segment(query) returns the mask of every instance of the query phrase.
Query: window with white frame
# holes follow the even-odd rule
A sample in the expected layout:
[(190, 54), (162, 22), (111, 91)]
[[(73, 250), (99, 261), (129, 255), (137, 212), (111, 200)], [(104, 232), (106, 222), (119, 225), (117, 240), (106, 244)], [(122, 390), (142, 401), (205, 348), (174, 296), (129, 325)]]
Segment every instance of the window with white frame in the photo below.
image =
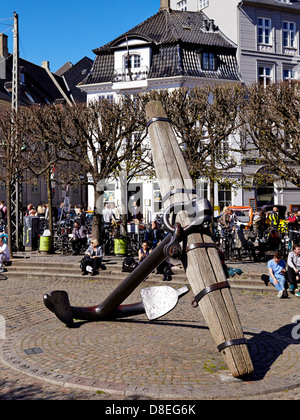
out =
[(140, 68), (141, 66), (141, 56), (137, 54), (133, 54), (129, 56), (129, 60), (127, 55), (126, 54), (124, 62), (125, 66), (125, 69), (129, 68), (133, 69)]
[(267, 51), (269, 51), (269, 49), (272, 45), (272, 33), (271, 20), (272, 19), (259, 17), (258, 20), (257, 27), (258, 35), (257, 33), (259, 51), (260, 50), (264, 47), (268, 47)]
[(273, 69), (271, 65), (259, 65), (258, 68), (258, 82), (265, 87), (270, 84), (273, 80)]
[(294, 22), (284, 21), (283, 24), (283, 30), (282, 28), (283, 34), (283, 47), (286, 48), (296, 48), (296, 23)]
[(199, 10), (203, 9), (204, 8), (209, 6), (209, 0), (199, 0)]
[(294, 78), (294, 73), (293, 68), (289, 68), (285, 67), (283, 69), (283, 80), (289, 80)]
[(228, 185), (224, 184), (219, 184), (218, 187), (218, 200), (220, 209), (222, 209), (231, 205), (232, 205), (232, 193), (231, 189)]
[(155, 213), (157, 213), (161, 211), (162, 207), (162, 198), (160, 188), (158, 183), (154, 183), (153, 186), (153, 205), (154, 203), (153, 209)]
[(187, 0), (182, 0), (178, 2), (177, 5), (177, 10), (182, 11), (187, 11)]
[(112, 95), (106, 94), (102, 94), (104, 95), (100, 95), (99, 94), (98, 99), (100, 102), (103, 101), (107, 101), (112, 103), (114, 100), (114, 96)]
[(208, 199), (208, 182), (202, 180), (198, 180), (197, 183), (197, 194), (202, 198)]
[(228, 159), (229, 151), (229, 138), (227, 137), (219, 142), (216, 149), (216, 154), (215, 154), (217, 161), (227, 160)]

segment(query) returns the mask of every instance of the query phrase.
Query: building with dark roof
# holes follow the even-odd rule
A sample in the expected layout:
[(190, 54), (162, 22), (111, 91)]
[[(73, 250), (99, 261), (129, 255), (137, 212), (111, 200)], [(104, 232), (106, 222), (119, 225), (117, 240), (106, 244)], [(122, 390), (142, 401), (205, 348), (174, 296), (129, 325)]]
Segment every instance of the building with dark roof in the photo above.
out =
[(114, 96), (124, 92), (143, 91), (155, 89), (170, 88), (186, 86), (190, 87), (211, 82), (242, 82), (236, 59), (237, 46), (225, 36), (215, 24), (202, 11), (196, 12), (170, 10), (168, 1), (162, 1), (159, 12), (105, 45), (94, 50), (96, 57), (90, 73), (80, 84), (80, 88), (87, 93), (88, 99), (94, 99), (98, 96)]
[[(87, 101), (96, 101), (104, 99), (117, 100), (119, 96), (126, 94), (133, 95), (151, 90), (174, 89), (182, 87), (190, 88), (206, 84), (225, 83), (241, 83), (242, 79), (240, 75), (236, 59), (237, 47), (203, 12), (179, 11), (170, 9), (170, 0), (161, 0), (161, 7), (157, 13), (105, 45), (93, 50), (96, 56), (91, 71), (78, 87), (87, 94)], [(136, 197), (134, 191), (138, 191), (141, 211), (145, 216), (147, 221), (160, 211), (158, 183), (153, 180), (145, 182), (140, 179), (135, 179), (130, 183), (128, 194)], [(110, 186), (114, 204), (118, 204), (121, 195), (114, 182)], [(93, 206), (94, 193), (90, 192), (90, 206)]]
[[(300, 80), (300, 0), (226, 0), (226, 8), (223, 0), (184, 0), (186, 10), (198, 10), (205, 6), (205, 13), (219, 25), (227, 36), (238, 45), (237, 60), (243, 80), (246, 84), (259, 83), (266, 87), (269, 84), (292, 79)], [(244, 190), (241, 204), (249, 204), (249, 199), (255, 197), (259, 207), (265, 205), (284, 204), (288, 207), (300, 202), (300, 190), (289, 182), (272, 183), (266, 185)], [(242, 166), (245, 178), (249, 178), (253, 174), (263, 171), (264, 164), (257, 165), (256, 155), (251, 160), (248, 154), (246, 163)], [(171, 7), (177, 9), (183, 1), (171, 0)]]
[[(19, 59), (20, 77), (20, 106), (29, 106), (33, 104), (52, 104), (56, 102), (65, 102), (71, 104), (72, 102), (69, 90), (63, 78), (52, 73), (49, 68), (49, 63), (46, 61), (39, 66), (21, 58)], [(12, 82), (13, 56), (8, 53), (7, 44), (7, 36), (1, 33), (0, 38), (0, 105), (5, 106), (9, 106), (11, 102)]]
[(69, 89), (71, 95), (74, 102), (86, 102), (87, 98), (87, 94), (77, 87), (78, 84), (89, 75), (90, 72), (93, 65), (93, 60), (87, 57), (84, 57), (78, 62), (74, 65), (68, 62), (60, 69), (56, 73), (63, 77)]
[[(20, 58), (19, 60), (20, 82), (19, 90), (20, 94), (20, 105), (23, 106), (56, 104), (73, 104), (74, 100), (65, 78), (51, 72), (49, 66), (49, 61), (44, 61), (40, 66)], [(12, 79), (13, 57), (8, 51), (7, 44), (7, 36), (0, 33), (0, 108), (11, 108)], [(47, 202), (47, 192), (45, 184), (41, 178), (36, 186), (32, 186), (24, 182), (23, 185), (23, 206), (32, 203), (36, 206), (43, 202)], [(69, 191), (72, 203), (77, 204), (81, 204), (82, 200), (86, 201), (85, 189), (71, 187)], [(58, 205), (62, 199), (61, 196), (61, 187), (57, 184), (56, 193), (54, 200), (54, 205)], [(6, 197), (5, 184), (0, 181), (0, 199), (6, 201)]]
[[(226, 0), (226, 7), (223, 7), (225, 0), (204, 0), (197, 2), (198, 7), (205, 6), (205, 13), (219, 25), (227, 36), (237, 44), (238, 48), (237, 59), (243, 79), (247, 84), (258, 82), (265, 84), (293, 78), (299, 78), (300, 52), (299, 36), (300, 32), (300, 0)], [(195, 10), (195, 0), (186, 0), (187, 10)], [(178, 7), (178, 0), (171, 0), (171, 6), (174, 8)]]

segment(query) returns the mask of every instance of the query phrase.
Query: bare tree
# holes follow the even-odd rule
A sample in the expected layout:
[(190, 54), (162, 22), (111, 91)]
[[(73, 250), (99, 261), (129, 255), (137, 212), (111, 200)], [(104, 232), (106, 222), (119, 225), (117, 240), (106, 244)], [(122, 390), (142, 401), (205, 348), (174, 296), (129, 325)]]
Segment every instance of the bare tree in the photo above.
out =
[[(120, 171), (125, 170), (137, 174), (142, 170), (147, 152), (143, 144), (144, 137), (143, 132), (144, 127), (141, 123), (141, 109), (137, 100), (132, 100), (128, 96), (117, 102), (104, 101), (92, 102), (87, 105), (81, 104), (68, 108), (65, 121), (65, 134), (61, 139), (61, 145), (69, 158), (80, 164), (84, 173), (88, 175), (89, 183), (94, 189), (94, 203), (93, 234), (96, 238), (100, 236), (101, 216), (101, 201), (103, 197), (103, 182), (111, 177), (117, 177)], [(80, 173), (72, 175), (78, 178)]]
[(241, 144), (227, 141), (229, 136), (237, 133), (241, 125), (239, 116), (245, 105), (245, 87), (239, 84), (225, 84), (223, 85), (208, 85), (191, 89), (184, 88), (172, 91), (152, 92), (148, 97), (161, 100), (170, 119), (181, 146), (192, 176), (194, 180), (201, 177), (209, 180), (210, 186), (210, 200), (214, 207), (214, 183), (218, 182), (234, 184), (240, 181), (230, 176), (230, 170), (236, 168), (241, 150)]
[[(268, 181), (281, 180), (289, 181), (300, 188), (300, 83), (297, 81), (286, 81), (279, 83), (274, 83), (269, 85), (265, 88), (259, 84), (254, 84), (249, 91), (247, 107), (243, 116), (245, 131), (245, 135), (249, 136), (250, 144), (247, 150), (251, 151), (256, 163), (264, 166), (264, 172), (268, 178)], [(256, 178), (255, 180), (258, 184), (265, 180)]]
[(23, 108), (18, 114), (18, 118), (19, 124), (22, 128), (24, 134), (23, 141), (23, 146), (27, 152), (24, 155), (27, 171), (35, 178), (44, 178), (46, 182), (49, 214), (49, 229), (53, 238), (53, 209), (52, 202), (53, 200), (51, 180), (54, 166), (58, 165), (71, 159), (62, 149), (61, 142), (62, 137), (66, 135), (65, 129), (66, 109), (61, 106), (50, 105), (45, 107), (37, 106), (33, 106), (29, 108)]

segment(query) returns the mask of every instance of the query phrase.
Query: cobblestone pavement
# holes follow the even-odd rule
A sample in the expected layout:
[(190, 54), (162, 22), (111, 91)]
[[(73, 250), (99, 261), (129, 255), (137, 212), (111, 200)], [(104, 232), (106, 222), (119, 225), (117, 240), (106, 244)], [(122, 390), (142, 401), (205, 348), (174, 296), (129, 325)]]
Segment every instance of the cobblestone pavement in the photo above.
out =
[[(6, 340), (0, 340), (2, 361), (0, 365), (0, 400), (16, 399), (99, 400), (128, 400), (151, 399), (157, 400), (240, 399), (300, 399), (300, 350), (297, 324), (292, 324), (292, 319), (300, 314), (299, 299), (293, 295), (288, 299), (277, 299), (274, 288), (267, 293), (256, 293), (249, 291), (231, 290), (249, 346), (255, 372), (251, 380), (243, 381), (231, 377), (223, 358), (218, 352), (200, 310), (191, 308), (192, 292), (181, 299), (175, 309), (156, 322), (149, 322), (144, 314), (122, 321), (91, 323), (77, 322), (77, 328), (69, 329), (59, 322), (54, 315), (45, 308), (42, 302), (43, 295), (54, 290), (66, 290), (73, 306), (95, 306), (114, 289), (118, 283), (117, 279), (104, 281), (96, 278), (83, 278), (79, 280), (40, 280), (33, 278), (22, 281), (9, 279), (0, 283), (0, 314), (6, 321)], [(140, 287), (128, 298), (128, 303), (140, 301)], [(263, 265), (252, 265), (251, 270), (263, 270)], [(53, 257), (53, 263), (60, 261), (59, 257)]]

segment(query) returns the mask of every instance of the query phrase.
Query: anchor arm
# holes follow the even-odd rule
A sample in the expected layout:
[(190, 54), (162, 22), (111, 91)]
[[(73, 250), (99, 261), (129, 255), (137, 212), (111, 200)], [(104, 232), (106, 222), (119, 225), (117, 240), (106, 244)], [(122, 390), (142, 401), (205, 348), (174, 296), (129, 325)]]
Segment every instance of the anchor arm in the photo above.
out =
[(50, 294), (44, 295), (44, 305), (50, 310), (64, 323), (71, 326), (73, 323), (73, 319), (90, 320), (96, 321), (98, 320), (113, 319), (145, 313), (144, 305), (141, 303), (120, 306), (126, 299), (147, 277), (155, 268), (165, 260), (166, 256), (164, 250), (172, 238), (172, 235), (168, 234), (163, 240), (135, 270), (127, 276), (101, 304), (93, 307), (72, 307), (69, 302), (67, 292), (55, 291)]

